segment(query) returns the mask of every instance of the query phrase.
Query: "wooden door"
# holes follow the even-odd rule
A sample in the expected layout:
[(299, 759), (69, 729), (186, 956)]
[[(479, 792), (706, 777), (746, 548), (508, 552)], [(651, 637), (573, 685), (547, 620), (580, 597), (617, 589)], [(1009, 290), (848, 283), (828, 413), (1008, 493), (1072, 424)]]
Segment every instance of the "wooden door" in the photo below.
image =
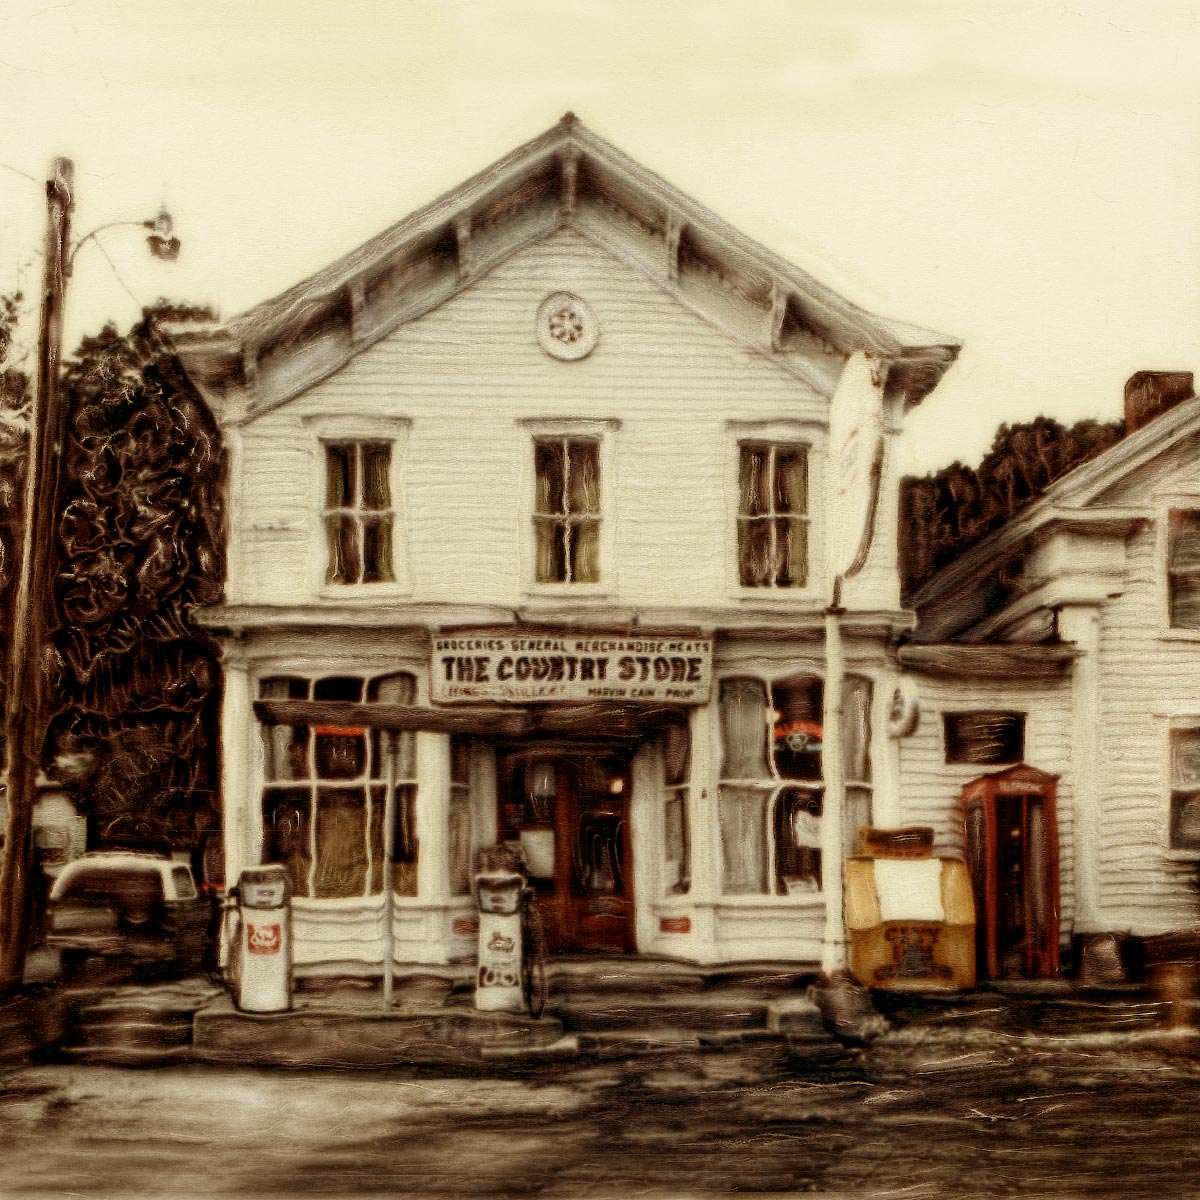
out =
[(531, 868), (530, 877), (541, 909), (549, 951), (556, 953), (625, 953), (633, 950), (632, 851), (629, 833), (629, 776), (627, 760), (610, 754), (559, 752), (513, 754), (504, 760), (500, 774), (500, 828), (502, 841), (521, 841)]
[(969, 786), (965, 815), (967, 853), (976, 901), (978, 971), (980, 978), (1042, 978), (1057, 975), (1059, 968), (1058, 935), (1058, 868), (1054, 792), (1052, 787), (1015, 788), (1013, 779), (987, 778)]

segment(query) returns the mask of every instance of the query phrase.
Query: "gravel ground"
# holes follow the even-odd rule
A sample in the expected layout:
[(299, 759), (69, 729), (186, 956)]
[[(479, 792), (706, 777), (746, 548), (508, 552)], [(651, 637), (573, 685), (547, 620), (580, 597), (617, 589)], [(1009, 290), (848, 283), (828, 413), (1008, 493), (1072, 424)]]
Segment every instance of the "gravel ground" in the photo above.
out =
[(97, 1197), (478, 1196), (681, 1197), (742, 1193), (875, 1197), (1200, 1197), (1200, 1065), (1193, 1040), (1144, 1045), (1082, 1039), (1073, 1045), (1033, 1037), (964, 1044), (910, 1031), (879, 1043), (848, 1072), (802, 1078), (777, 1049), (765, 1047), (614, 1065), (544, 1069), (523, 1077), (451, 1077), (402, 1071), (346, 1073), (193, 1068), (147, 1070), (54, 1066), (15, 1068), (0, 1076), (0, 1197)]

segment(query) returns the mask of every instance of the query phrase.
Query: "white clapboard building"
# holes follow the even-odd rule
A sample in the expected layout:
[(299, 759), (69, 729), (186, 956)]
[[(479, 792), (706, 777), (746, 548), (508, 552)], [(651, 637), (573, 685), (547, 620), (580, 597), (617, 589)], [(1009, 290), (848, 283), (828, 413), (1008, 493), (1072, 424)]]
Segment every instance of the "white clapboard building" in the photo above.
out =
[[(1053, 962), (1004, 962), (1006, 946), (1019, 960), (1033, 934), (1082, 951), (1082, 967), (1117, 975), (1112, 934), (1141, 940), (1197, 927), (1197, 869), (1200, 864), (1200, 406), (1189, 374), (1140, 371), (1126, 386), (1125, 436), (1117, 444), (1054, 483), (1040, 499), (934, 576), (912, 599), (921, 620), (914, 640), (899, 650), (922, 714), (917, 731), (901, 742), (902, 819), (934, 825), (941, 845), (992, 861), (999, 973), (1050, 973)], [(963, 785), (985, 773), (998, 777), (997, 802), (989, 823), (951, 800)], [(1019, 763), (1057, 777), (1048, 787), (1026, 788)], [(1050, 793), (1048, 802), (1031, 800), (1038, 790)]]
[[(953, 813), (957, 792), (902, 755), (895, 703), (902, 669), (895, 647), (914, 619), (900, 604), (897, 559), (898, 438), (906, 412), (933, 389), (958, 350), (954, 340), (866, 313), (739, 233), (570, 118), (293, 289), (217, 327), (178, 331), (180, 356), (219, 420), (229, 457), (228, 576), (224, 602), (200, 614), (224, 648), (222, 749), (226, 878), (262, 861), (286, 864), (294, 892), (296, 962), (313, 970), (377, 972), (389, 952), (396, 963), (443, 963), (475, 953), (470, 880), (478, 849), (503, 841), (521, 845), (540, 896), (552, 951), (672, 956), (704, 963), (771, 959), (837, 965), (841, 932), (841, 858), (857, 826)], [(1041, 763), (1059, 771), (1061, 744), (1030, 737)], [(902, 765), (916, 790), (903, 797)]]

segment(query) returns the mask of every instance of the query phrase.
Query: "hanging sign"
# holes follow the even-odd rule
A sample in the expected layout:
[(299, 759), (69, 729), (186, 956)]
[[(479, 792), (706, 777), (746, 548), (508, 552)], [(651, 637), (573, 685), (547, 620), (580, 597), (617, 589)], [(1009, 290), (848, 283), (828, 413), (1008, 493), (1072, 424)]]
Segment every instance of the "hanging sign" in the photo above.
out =
[(436, 635), (432, 638), (431, 698), (434, 703), (475, 702), (591, 702), (608, 700), (656, 703), (703, 704), (711, 693), (712, 638), (651, 635), (624, 636), (558, 632), (516, 634), (485, 632)]
[(872, 359), (860, 352), (848, 359), (831, 402), (830, 419), (829, 532), (827, 544), (831, 574), (843, 574), (850, 570), (860, 550), (872, 517), (871, 510), (875, 500), (871, 478), (873, 466), (881, 447), (883, 434), (880, 387)]

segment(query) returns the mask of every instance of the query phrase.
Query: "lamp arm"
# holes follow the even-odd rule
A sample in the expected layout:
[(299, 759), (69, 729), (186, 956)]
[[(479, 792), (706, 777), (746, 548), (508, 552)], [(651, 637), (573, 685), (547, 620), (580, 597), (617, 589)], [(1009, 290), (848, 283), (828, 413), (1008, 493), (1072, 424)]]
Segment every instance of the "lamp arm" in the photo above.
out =
[(69, 275), (76, 255), (85, 243), (96, 238), (99, 233), (119, 227), (153, 228), (154, 223), (150, 221), (118, 220), (97, 227), (76, 241), (70, 251), (66, 264)]

